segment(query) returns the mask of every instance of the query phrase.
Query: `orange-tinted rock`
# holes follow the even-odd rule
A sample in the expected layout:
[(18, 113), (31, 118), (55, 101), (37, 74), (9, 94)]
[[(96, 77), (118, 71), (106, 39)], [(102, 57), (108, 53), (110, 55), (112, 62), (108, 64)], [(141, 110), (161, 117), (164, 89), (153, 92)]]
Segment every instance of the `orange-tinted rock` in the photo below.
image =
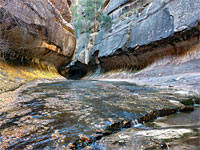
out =
[(71, 15), (70, 8), (69, 8), (71, 5), (71, 0), (50, 0), (58, 10), (59, 10), (63, 17), (67, 22), (70, 22), (72, 17)]
[(54, 66), (57, 68), (63, 65), (70, 63), (73, 56), (76, 44), (76, 40), (74, 34), (74, 30), (70, 23), (71, 17), (69, 6), (72, 2), (69, 0), (29, 0), (30, 1), (22, 0), (0, 0), (0, 49), (1, 59), (8, 61), (13, 61), (21, 63), (25, 63), (29, 62), (38, 63), (42, 62), (48, 65), (49, 64)]

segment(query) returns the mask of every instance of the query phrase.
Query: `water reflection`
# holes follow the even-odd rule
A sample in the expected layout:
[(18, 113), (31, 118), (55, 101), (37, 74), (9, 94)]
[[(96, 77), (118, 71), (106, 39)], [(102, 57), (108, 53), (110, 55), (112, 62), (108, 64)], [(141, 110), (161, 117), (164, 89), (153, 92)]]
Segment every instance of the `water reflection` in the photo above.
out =
[(8, 105), (6, 107), (2, 107), (0, 111), (0, 137), (1, 149), (52, 149), (57, 148), (66, 149), (69, 143), (77, 139), (78, 136), (84, 135), (88, 136), (94, 134), (95, 132), (105, 128), (109, 125), (121, 120), (134, 120), (154, 110), (157, 110), (165, 108), (174, 108), (178, 107), (167, 100), (175, 100), (183, 98), (179, 95), (161, 91), (154, 88), (144, 87), (124, 82), (112, 82), (90, 81), (62, 81), (64, 82), (46, 83), (40, 84), (37, 86), (28, 88), (18, 93), (18, 97)]

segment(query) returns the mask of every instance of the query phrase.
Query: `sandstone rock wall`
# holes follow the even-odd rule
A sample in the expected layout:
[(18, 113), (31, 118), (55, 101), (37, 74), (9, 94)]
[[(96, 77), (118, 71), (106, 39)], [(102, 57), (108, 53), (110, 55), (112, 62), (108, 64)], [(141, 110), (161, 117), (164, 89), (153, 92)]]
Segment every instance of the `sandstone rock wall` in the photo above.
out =
[[(168, 37), (172, 37), (175, 33), (186, 30), (190, 30), (193, 27), (197, 27), (198, 31), (198, 23), (200, 19), (200, 2), (197, 0), (187, 1), (189, 0), (177, 0), (173, 1), (165, 1), (164, 3), (159, 1), (155, 1), (148, 4), (140, 14), (136, 11), (130, 16), (123, 18), (119, 21), (114, 24), (113, 25), (110, 30), (106, 32), (103, 29), (99, 35), (98, 39), (95, 44), (95, 50), (100, 52), (99, 53), (98, 57), (102, 57), (112, 55), (118, 50), (124, 51), (131, 48), (132, 50), (137, 47), (147, 45), (152, 43), (158, 41), (165, 39)], [(110, 4), (112, 6), (112, 0)]]
[[(148, 0), (122, 0), (118, 1), (110, 0), (106, 0), (104, 7), (104, 12), (112, 18), (113, 22), (112, 26), (110, 28), (102, 29), (99, 33), (97, 39), (94, 43), (92, 50), (90, 50), (88, 68), (92, 66), (100, 66), (105, 71), (120, 69), (140, 70), (166, 58), (172, 62), (177, 63), (185, 63), (186, 61), (193, 61), (194, 57), (200, 61), (199, 50), (200, 14), (200, 0), (156, 0), (152, 1)], [(80, 62), (76, 63), (80, 66)], [(180, 73), (184, 70), (180, 69)], [(198, 70), (198, 67), (194, 68)], [(168, 61), (164, 63), (167, 64)]]
[(58, 69), (62, 66), (70, 63), (73, 57), (76, 44), (74, 29), (70, 23), (71, 19), (71, 13), (69, 8), (71, 5), (71, 0), (0, 0), (0, 93), (3, 92), (16, 89), (27, 81), (38, 79), (49, 79), (62, 78), (58, 73)]
[(70, 63), (74, 53), (76, 42), (74, 34), (74, 30), (71, 24), (69, 23), (71, 19), (71, 15), (69, 7), (71, 4), (71, 0), (32, 0), (28, 1), (24, 0), (0, 0), (0, 44), (1, 50), (0, 48), (1, 59), (7, 61), (18, 63), (30, 63), (30, 62), (39, 64), (42, 63), (48, 65), (52, 65), (57, 68), (63, 65)]

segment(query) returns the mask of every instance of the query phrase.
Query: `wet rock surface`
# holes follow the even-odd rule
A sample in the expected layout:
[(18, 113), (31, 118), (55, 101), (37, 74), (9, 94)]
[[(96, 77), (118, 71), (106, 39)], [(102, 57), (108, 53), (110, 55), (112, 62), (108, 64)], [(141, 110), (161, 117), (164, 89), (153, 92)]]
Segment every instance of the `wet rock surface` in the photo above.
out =
[(106, 149), (131, 149), (135, 150), (142, 149), (146, 149), (150, 150), (157, 149), (170, 149), (174, 150), (181, 149), (192, 149), (197, 150), (200, 148), (199, 137), (200, 133), (199, 126), (200, 122), (199, 117), (199, 108), (196, 108), (198, 109), (191, 113), (186, 113), (176, 114), (164, 117), (161, 117), (157, 119), (153, 122), (151, 123), (147, 123), (146, 126), (135, 126), (135, 128), (129, 129), (124, 130), (110, 136), (102, 138), (99, 142), (98, 140), (99, 145), (106, 147)]
[[(151, 136), (152, 125), (146, 126), (145, 122), (148, 123), (160, 116), (165, 116), (171, 114), (175, 114), (179, 111), (193, 112), (193, 107), (186, 107), (179, 101), (192, 98), (185, 95), (176, 94), (176, 91), (170, 89), (160, 90), (153, 88), (142, 86), (138, 86), (132, 83), (122, 82), (85, 81), (59, 81), (52, 83), (43, 83), (36, 86), (28, 87), (18, 91), (12, 99), (5, 103), (2, 100), (0, 108), (0, 137), (1, 149), (46, 149), (59, 148), (63, 149), (67, 148), (94, 148), (98, 149), (109, 148), (109, 145), (104, 145), (102, 141), (105, 138), (109, 138), (116, 134), (126, 134), (126, 130), (136, 130), (134, 127), (138, 125), (147, 129), (147, 131)], [(197, 134), (192, 128), (188, 127), (188, 129), (183, 128), (177, 129), (177, 132), (182, 131), (186, 133)], [(145, 137), (142, 132), (134, 132), (134, 134), (138, 133), (136, 137)], [(171, 128), (167, 128), (166, 133), (172, 133)], [(165, 129), (161, 132), (165, 135)], [(120, 143), (117, 139), (115, 143)], [(159, 128), (155, 128), (156, 130), (160, 130)], [(115, 148), (115, 146), (111, 146), (111, 148)], [(116, 147), (119, 149), (122, 147)], [(100, 140), (100, 142), (95, 142)]]

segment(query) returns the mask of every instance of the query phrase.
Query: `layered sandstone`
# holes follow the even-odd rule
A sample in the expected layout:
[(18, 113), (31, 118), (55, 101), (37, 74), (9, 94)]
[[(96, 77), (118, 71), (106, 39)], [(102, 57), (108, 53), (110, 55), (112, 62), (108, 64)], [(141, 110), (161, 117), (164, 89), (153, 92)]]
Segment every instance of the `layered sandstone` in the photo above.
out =
[(70, 12), (71, 0), (4, 0), (0, 0), (0, 92), (9, 90), (17, 88), (27, 80), (31, 80), (43, 78), (61, 78), (57, 71), (61, 66), (64, 66), (70, 63), (73, 57), (76, 44), (74, 29), (70, 23), (72, 17)]
[[(121, 1), (117, 6), (116, 2), (111, 0), (108, 6), (104, 11), (111, 16), (115, 22), (109, 31), (102, 30), (97, 39), (94, 46), (94, 51), (98, 52), (98, 57), (102, 63), (105, 70), (117, 69), (124, 68), (122, 67), (137, 69), (141, 69), (158, 60), (164, 57), (170, 56), (174, 56), (183, 55), (192, 49), (191, 47), (199, 43), (200, 2), (197, 0), (175, 0), (161, 1), (157, 0), (152, 2), (147, 0), (143, 1), (138, 0), (133, 2), (129, 0), (130, 1)], [(106, 57), (109, 57), (109, 65), (106, 65)], [(198, 47), (196, 50), (199, 51)], [(118, 61), (120, 57), (120, 61)]]
[(34, 63), (38, 63), (42, 62), (48, 65), (49, 64), (54, 66), (57, 68), (70, 62), (73, 56), (76, 44), (73, 28), (70, 23), (71, 17), (70, 9), (71, 1), (69, 0), (32, 0), (28, 1), (22, 0), (0, 0), (0, 26), (1, 34), (0, 32), (1, 48), (0, 50), (1, 54), (1, 59), (8, 61), (13, 61), (21, 63), (24, 63), (32, 61)]
[[(122, 0), (118, 1), (112, 0), (106, 0), (103, 9), (104, 13), (108, 15), (112, 18), (113, 23), (111, 27), (103, 28), (98, 34), (97, 38), (93, 42), (93, 47), (89, 49), (83, 48), (77, 49), (81, 55), (77, 56), (78, 60), (69, 67), (72, 74), (75, 74), (77, 70), (83, 69), (86, 73), (90, 68), (101, 67), (104, 72), (121, 69), (138, 71), (152, 65), (150, 70), (155, 69), (154, 73), (149, 71), (147, 74), (154, 76), (160, 74), (179, 74), (191, 72), (200, 72), (199, 68), (200, 52), (199, 46), (200, 40), (199, 41), (200, 25), (200, 4), (199, 0), (164, 0), (166, 1), (158, 0), (153, 1), (147, 0)], [(84, 67), (87, 63), (88, 68)], [(161, 73), (158, 72), (163, 69)], [(158, 66), (156, 70), (156, 66)]]

